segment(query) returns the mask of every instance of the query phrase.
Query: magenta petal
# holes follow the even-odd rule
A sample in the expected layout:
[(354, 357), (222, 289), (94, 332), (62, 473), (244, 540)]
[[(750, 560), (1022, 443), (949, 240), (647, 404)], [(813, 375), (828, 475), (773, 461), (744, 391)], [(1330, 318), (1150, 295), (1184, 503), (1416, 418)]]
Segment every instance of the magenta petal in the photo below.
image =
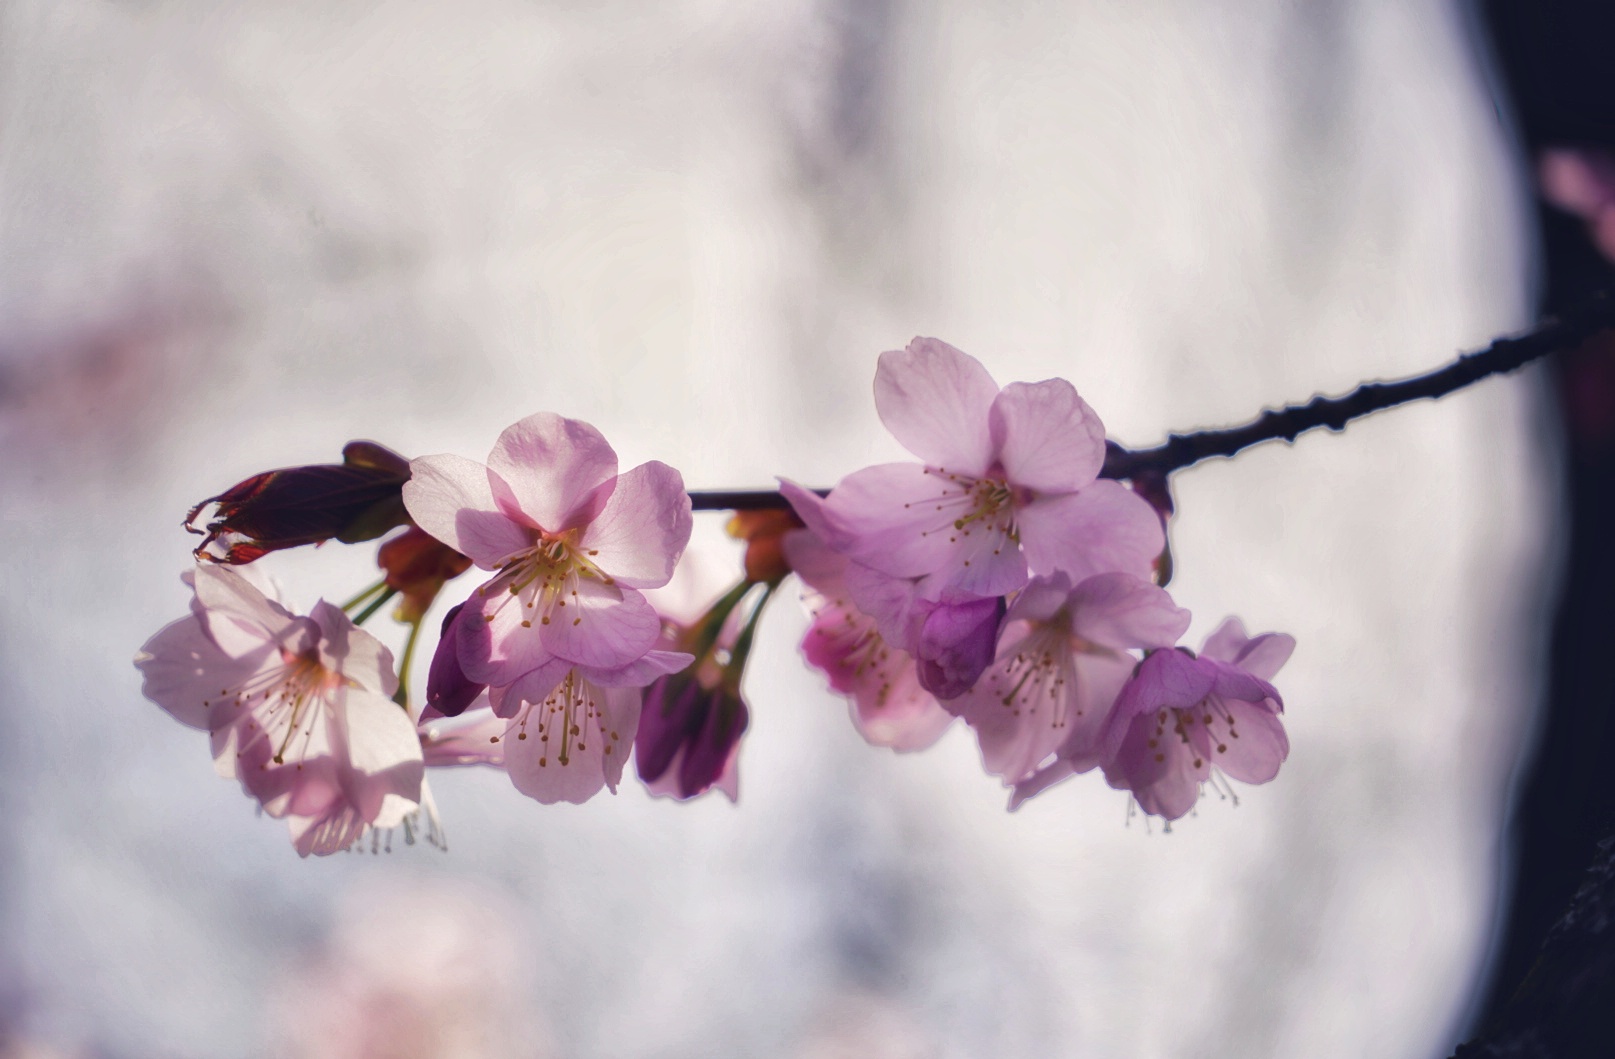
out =
[(1177, 642), (1191, 621), (1190, 612), (1176, 605), (1165, 590), (1129, 574), (1114, 572), (1088, 578), (1076, 587), (1070, 598), (1073, 617), (1073, 632), (1087, 641), (1118, 649), (1170, 647)]
[(1157, 738), (1154, 721), (1149, 717), (1140, 717), (1128, 727), (1118, 753), (1105, 769), (1105, 777), (1112, 787), (1131, 790), (1141, 809), (1148, 813), (1161, 816), (1170, 821), (1180, 818), (1192, 809), (1199, 798), (1200, 782), (1209, 777), (1209, 764), (1204, 763), (1197, 769), (1193, 764), (1197, 752), (1193, 747), (1172, 736), (1169, 727), (1166, 738)]
[(1234, 779), (1253, 784), (1268, 782), (1276, 776), (1289, 751), (1289, 743), (1280, 718), (1264, 704), (1234, 699), (1221, 702), (1231, 724), (1225, 728), (1219, 727), (1211, 733), (1221, 741), (1210, 747), (1213, 763)]
[(902, 445), (928, 464), (977, 477), (986, 473), (993, 456), (988, 416), (999, 388), (981, 363), (938, 339), (915, 338), (905, 350), (882, 353), (875, 378), (875, 401), (881, 420)]
[(1146, 501), (1118, 482), (1102, 479), (1073, 494), (1036, 499), (1018, 510), (1017, 519), (1027, 562), (1034, 573), (1066, 572), (1076, 584), (1097, 573), (1119, 571), (1149, 578), (1153, 562), (1165, 546), (1165, 538), (1159, 516)]
[(667, 584), (688, 542), (692, 527), (691, 503), (678, 470), (655, 461), (640, 465), (617, 477), (614, 491), (594, 521), (584, 530), (578, 546), (587, 552), (590, 561), (629, 588), (654, 588)]
[(968, 691), (992, 662), (1006, 605), (1002, 596), (962, 603), (938, 605), (924, 620), (912, 650), (916, 661), (921, 685), (940, 700), (948, 700)]
[(1097, 478), (1105, 456), (1104, 425), (1067, 380), (1052, 379), (1036, 383), (1012, 383), (998, 394), (991, 407), (990, 424), (1000, 462), (1011, 484), (1045, 493), (1071, 493), (1088, 485)]
[(509, 499), (536, 525), (554, 535), (582, 524), (594, 515), (590, 501), (604, 501), (594, 491), (617, 475), (617, 455), (598, 430), (589, 424), (550, 413), (536, 413), (510, 426), (501, 434), (489, 458), (489, 470), (500, 477), (509, 490)]
[(426, 709), (441, 717), (453, 717), (462, 713), (486, 690), (486, 684), (472, 680), (464, 673), (459, 660), (459, 642), (458, 621), (463, 614), (470, 621), (480, 621), (480, 609), (474, 606), (468, 609), (464, 602), (450, 609), (443, 620), (439, 643), (430, 665), (426, 693)]
[(411, 517), (419, 527), (443, 543), (469, 557), (482, 569), (493, 569), (513, 553), (529, 547), (535, 538), (532, 530), (511, 519), (501, 511), (493, 495), (488, 469), (479, 463), (454, 455), (435, 455), (411, 460), (411, 479), (403, 485), (403, 500)]

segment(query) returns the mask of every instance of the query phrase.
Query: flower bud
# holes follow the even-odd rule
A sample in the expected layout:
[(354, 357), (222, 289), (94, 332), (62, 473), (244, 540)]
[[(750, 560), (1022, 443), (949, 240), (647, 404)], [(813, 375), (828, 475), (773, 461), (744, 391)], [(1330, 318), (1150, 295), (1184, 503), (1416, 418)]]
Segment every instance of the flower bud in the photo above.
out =
[[(454, 607), (446, 614), (442, 625), (440, 640), (429, 669), (425, 708), (430, 714), (448, 717), (459, 716), (488, 686), (474, 682), (464, 673), (459, 660), (457, 643), (458, 639), (457, 619), (465, 607), (463, 603)], [(469, 620), (476, 620), (478, 612), (474, 606), (468, 614)]]
[[(402, 503), (402, 486), (410, 478), (409, 461), (374, 442), (354, 441), (344, 448), (344, 463), (286, 468), (257, 474), (194, 506), (184, 522), (186, 530), (206, 537), (195, 551), (196, 558), (231, 564), (249, 563), (271, 551), (334, 539), (347, 543), (371, 540), (410, 521)], [(203, 508), (215, 504), (212, 518), (202, 530), (194, 525)]]
[(446, 581), (458, 576), (472, 565), (469, 558), (438, 541), (417, 527), (412, 526), (403, 533), (383, 543), (378, 554), (377, 564), (385, 571), (385, 584), (403, 597), (396, 616), (402, 622), (415, 622), (421, 619)]
[(744, 568), (748, 581), (756, 583), (777, 584), (791, 571), (782, 544), (785, 534), (804, 525), (800, 518), (790, 509), (738, 510), (727, 524), (726, 529), (730, 536), (745, 541)]

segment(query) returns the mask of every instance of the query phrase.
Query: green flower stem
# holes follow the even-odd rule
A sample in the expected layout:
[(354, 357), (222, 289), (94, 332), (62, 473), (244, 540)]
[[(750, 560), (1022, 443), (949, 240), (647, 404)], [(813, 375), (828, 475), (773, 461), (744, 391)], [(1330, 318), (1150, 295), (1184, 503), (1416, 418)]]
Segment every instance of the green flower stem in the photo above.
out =
[(363, 590), (346, 602), (340, 605), (344, 613), (350, 611), (375, 595), (386, 587), (386, 580), (383, 578)]
[(399, 675), (398, 687), (393, 700), (409, 712), (408, 681), (413, 658), (423, 624), (422, 619), (418, 618), (410, 624), (410, 631), (407, 638), (399, 666)]
[(353, 619), (355, 625), (361, 625), (371, 617), (397, 594), (397, 590), (388, 588), (385, 592), (366, 607), (357, 615)]

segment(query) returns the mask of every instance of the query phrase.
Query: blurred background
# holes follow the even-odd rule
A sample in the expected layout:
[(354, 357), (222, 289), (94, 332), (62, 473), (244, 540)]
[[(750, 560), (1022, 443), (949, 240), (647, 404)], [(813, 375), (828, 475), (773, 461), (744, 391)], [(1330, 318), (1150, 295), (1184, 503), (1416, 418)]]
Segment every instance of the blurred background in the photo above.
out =
[[(414, 1056), (495, 1057), (1427, 1057), (1449, 1053), (1476, 1009), (1505, 886), (1501, 842), (1512, 777), (1534, 737), (1564, 499), (1538, 371), (1180, 475), (1173, 594), (1195, 613), (1194, 644), (1230, 613), (1300, 641), (1280, 679), (1294, 752), (1276, 783), (1203, 803), (1167, 835), (1127, 816), (1127, 796), (1083, 776), (1010, 813), (963, 730), (917, 756), (868, 749), (796, 648), (806, 620), (790, 597), (770, 610), (752, 663), (740, 803), (652, 801), (635, 781), (584, 806), (539, 807), (491, 771), (433, 777), (451, 847), (300, 861), (276, 823), (214, 775), (205, 740), (142, 699), (132, 653), (187, 606), (185, 509), (253, 472), (335, 459), (349, 438), (482, 459), (502, 427), (552, 409), (599, 426), (629, 466), (653, 457), (680, 467), (692, 488), (770, 486), (776, 473), (819, 485), (900, 452), (875, 418), (870, 386), (877, 353), (930, 333), (980, 357), (1000, 382), (1067, 376), (1126, 445), (1433, 366), (1533, 318), (1531, 180), (1466, 13), (1444, 2), (910, 3), (894, 0), (206, 4), (192, 0), (9, 0), (0, 13), (0, 1054), (12, 1057)], [(296, 602), (344, 598), (374, 579), (374, 549), (331, 546), (265, 560)], [(719, 589), (738, 554), (713, 515), (699, 516), (691, 568)]]

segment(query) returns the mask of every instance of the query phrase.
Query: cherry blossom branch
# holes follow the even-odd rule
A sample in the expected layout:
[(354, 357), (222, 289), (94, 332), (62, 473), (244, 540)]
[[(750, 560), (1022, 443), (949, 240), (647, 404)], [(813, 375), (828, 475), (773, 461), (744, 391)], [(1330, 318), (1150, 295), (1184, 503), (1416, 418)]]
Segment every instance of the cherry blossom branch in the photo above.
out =
[[(1431, 372), (1391, 382), (1368, 382), (1338, 397), (1315, 396), (1305, 403), (1267, 410), (1243, 426), (1170, 435), (1162, 445), (1133, 451), (1110, 441), (1101, 477), (1115, 479), (1161, 478), (1208, 459), (1232, 457), (1247, 448), (1273, 440), (1292, 442), (1301, 434), (1320, 427), (1340, 432), (1353, 420), (1412, 401), (1439, 398), (1496, 374), (1507, 374), (1548, 355), (1572, 349), (1592, 335), (1615, 326), (1615, 297), (1603, 290), (1575, 309), (1521, 336), (1499, 338), (1482, 350), (1461, 355), (1454, 361)], [(779, 492), (765, 490), (691, 491), (694, 510), (752, 510), (785, 508), (787, 504)]]

